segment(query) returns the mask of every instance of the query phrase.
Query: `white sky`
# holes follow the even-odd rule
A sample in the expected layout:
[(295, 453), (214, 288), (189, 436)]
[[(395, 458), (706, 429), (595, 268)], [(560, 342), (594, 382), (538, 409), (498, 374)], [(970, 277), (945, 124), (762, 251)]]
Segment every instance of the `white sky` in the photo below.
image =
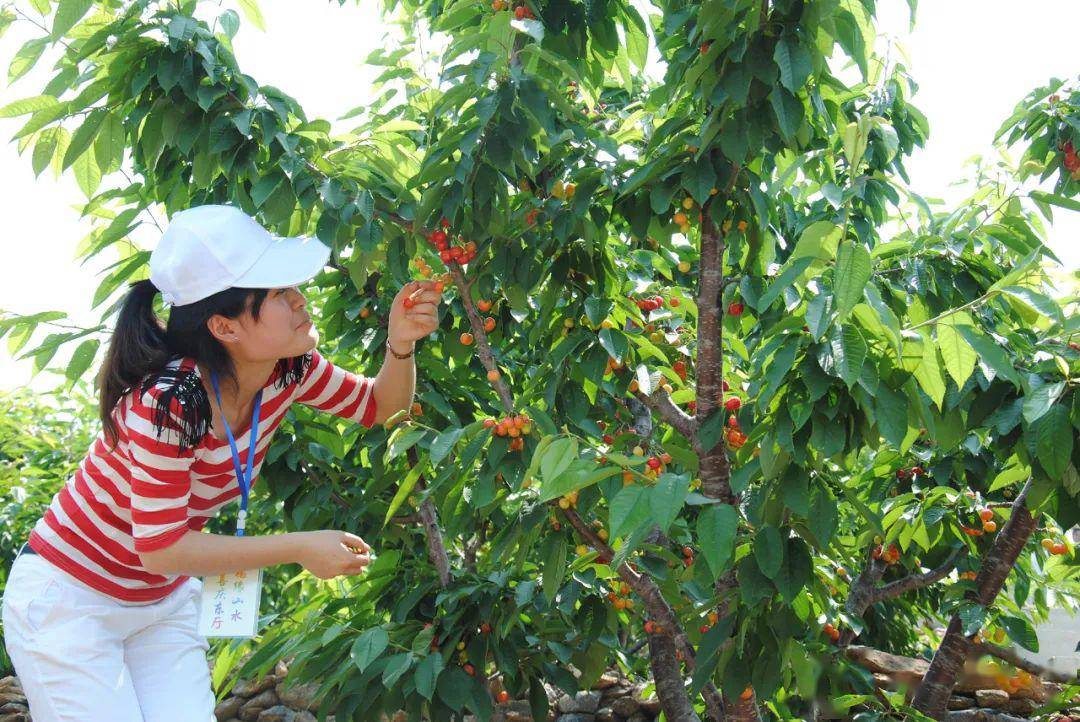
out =
[[(1021, 5), (1005, 0), (954, 0), (919, 3), (915, 32), (909, 35), (906, 0), (879, 0), (878, 30), (899, 40), (909, 57), (908, 69), (920, 86), (912, 101), (928, 118), (932, 133), (927, 145), (906, 161), (914, 191), (954, 203), (964, 192), (949, 185), (964, 176), (964, 162), (976, 154), (988, 153), (995, 130), (1028, 92), (1054, 78), (1076, 78), (1075, 28), (1080, 27), (1080, 4), (1061, 0), (1029, 0)], [(95, 260), (81, 268), (74, 259), (74, 248), (91, 227), (76, 209), (85, 200), (70, 174), (54, 179), (48, 169), (35, 179), (31, 170), (29, 148), (21, 158), (10, 138), (26, 119), (0, 119), (0, 234), (7, 252), (0, 266), (0, 308), (24, 314), (47, 310), (65, 310), (78, 325), (96, 325), (106, 304), (91, 312), (89, 305), (99, 280), (96, 272), (111, 259)], [(375, 73), (361, 65), (368, 53), (382, 45), (383, 28), (373, 3), (350, 3), (261, 0), (268, 31), (261, 33), (244, 20), (234, 44), (241, 67), (261, 83), (274, 85), (297, 98), (309, 116), (333, 120), (369, 98), (368, 88)], [(51, 78), (49, 56), (13, 87), (6, 87), (6, 64), (23, 41), (38, 35), (17, 22), (0, 41), (0, 105), (34, 94)], [(1055, 208), (1055, 223), (1048, 242), (1068, 268), (1080, 268), (1080, 215)], [(55, 379), (44, 373), (31, 380), (31, 361), (14, 361), (8, 356), (6, 338), (0, 341), (0, 389), (28, 385), (42, 390), (56, 385)], [(142, 234), (135, 241), (152, 248), (154, 234)], [(64, 361), (71, 348), (56, 357)], [(236, 4), (223, 1), (223, 9)]]

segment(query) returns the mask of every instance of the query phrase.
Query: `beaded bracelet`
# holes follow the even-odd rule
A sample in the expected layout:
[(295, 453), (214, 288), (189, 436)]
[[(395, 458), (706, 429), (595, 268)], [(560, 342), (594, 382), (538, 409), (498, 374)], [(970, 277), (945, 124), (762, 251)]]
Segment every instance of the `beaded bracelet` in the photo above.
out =
[(386, 341), (386, 348), (398, 359), (405, 359), (409, 358), (413, 356), (415, 352), (415, 345), (413, 350), (406, 354), (400, 354), (395, 351), (390, 344), (389, 338)]

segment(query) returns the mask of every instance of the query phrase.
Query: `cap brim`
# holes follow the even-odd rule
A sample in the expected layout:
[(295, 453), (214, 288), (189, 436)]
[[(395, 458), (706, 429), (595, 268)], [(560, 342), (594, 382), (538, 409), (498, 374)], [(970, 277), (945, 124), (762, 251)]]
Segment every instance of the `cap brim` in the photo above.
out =
[(332, 250), (316, 237), (275, 237), (275, 242), (269, 246), (257, 262), (232, 284), (236, 288), (272, 288), (294, 286), (309, 280), (316, 275), (326, 266)]

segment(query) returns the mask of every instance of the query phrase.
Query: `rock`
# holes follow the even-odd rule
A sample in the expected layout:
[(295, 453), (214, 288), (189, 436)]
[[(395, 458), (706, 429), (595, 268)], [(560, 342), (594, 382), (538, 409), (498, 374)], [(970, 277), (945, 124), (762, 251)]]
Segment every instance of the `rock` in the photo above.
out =
[(947, 702), (947, 710), (960, 710), (972, 708), (976, 706), (975, 698), (959, 695), (952, 695)]
[(233, 696), (219, 703), (215, 709), (215, 715), (218, 720), (225, 720), (232, 717), (235, 717), (246, 700), (242, 697)]
[(595, 722), (595, 715), (582, 713), (572, 713), (563, 715), (558, 718), (558, 722)]
[(317, 722), (316, 717), (306, 710), (297, 711), (283, 705), (277, 705), (262, 711), (257, 718), (257, 722)]
[(623, 717), (629, 717), (639, 712), (639, 708), (638, 704), (632, 696), (628, 695), (617, 699), (611, 703), (610, 707), (614, 713)]
[(0, 691), (0, 707), (7, 704), (12, 703), (20, 704), (26, 707), (26, 699), (22, 692), (17, 690), (10, 690), (6, 691)]
[(511, 710), (504, 713), (504, 722), (534, 722), (531, 713), (523, 714), (515, 710)]
[(1003, 713), (997, 712), (991, 709), (976, 709), (966, 710), (946, 713), (943, 722), (1029, 722), (1028, 720)]
[(567, 695), (560, 697), (557, 703), (557, 708), (560, 712), (567, 713), (581, 713), (594, 714), (599, 707), (601, 698), (601, 693), (596, 691), (587, 690), (578, 692), (573, 698)]
[(613, 686), (603, 690), (602, 695), (602, 700), (606, 701), (615, 699), (626, 696), (632, 692), (632, 686), (628, 683), (624, 681)]
[(635, 712), (634, 714), (627, 718), (626, 722), (651, 722), (651, 718), (644, 714), (640, 712)]
[(605, 690), (620, 683), (620, 677), (611, 673), (603, 673), (592, 689)]
[(1035, 710), (1039, 708), (1039, 703), (1032, 699), (1026, 698), (1014, 699), (1009, 701), (1005, 708), (1009, 712), (1024, 717), (1030, 717), (1034, 716)]
[(976, 690), (975, 695), (976, 702), (979, 707), (988, 707), (996, 709), (1004, 709), (1007, 705), (1010, 698), (1008, 693), (1002, 690), (996, 689), (985, 689), (983, 690)]
[(15, 690), (21, 693), (22, 691), (22, 687), (20, 682), (16, 676), (12, 675), (4, 678), (0, 681), (0, 691), (4, 691)]
[(239, 679), (230, 691), (231, 694), (247, 698), (253, 697), (268, 689), (275, 686), (279, 681), (275, 674), (267, 674), (261, 680), (243, 679)]
[(275, 685), (275, 690), (282, 703), (294, 709), (300, 710), (317, 711), (319, 704), (315, 697), (319, 684), (315, 682), (287, 687), (283, 681)]
[(256, 722), (260, 713), (264, 710), (279, 704), (279, 699), (273, 689), (269, 689), (248, 700), (241, 707), (238, 717), (244, 722)]
[(661, 707), (660, 701), (655, 698), (644, 700), (638, 700), (639, 704), (639, 710), (644, 714), (655, 717), (660, 713)]
[(532, 722), (532, 716), (530, 707), (528, 701), (524, 700), (511, 699), (506, 704), (498, 706), (505, 716), (506, 722)]
[(596, 714), (596, 722), (614, 722), (615, 716), (611, 707), (601, 707)]

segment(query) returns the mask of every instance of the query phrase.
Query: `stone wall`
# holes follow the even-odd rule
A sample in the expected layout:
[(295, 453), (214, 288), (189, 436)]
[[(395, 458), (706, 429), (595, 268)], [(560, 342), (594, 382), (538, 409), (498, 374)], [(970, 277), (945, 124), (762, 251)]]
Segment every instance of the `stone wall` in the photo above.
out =
[[(288, 664), (283, 660), (261, 680), (239, 679), (216, 710), (217, 722), (317, 722), (316, 711), (320, 705), (314, 698), (317, 684), (287, 685)], [(646, 699), (643, 695), (645, 685), (633, 682), (613, 672), (603, 675), (593, 689), (580, 692), (572, 697), (558, 689), (545, 684), (550, 710), (546, 722), (654, 722), (661, 708), (654, 696)], [(1026, 722), (1040, 703), (1030, 695), (1012, 695), (1000, 689), (971, 689), (972, 685), (960, 684), (949, 702), (947, 722)], [(0, 722), (32, 722), (18, 679), (13, 676), (0, 680)], [(533, 722), (527, 701), (511, 700), (499, 707), (506, 722)], [(887, 660), (874, 671), (874, 677), (882, 687), (895, 687), (904, 671), (895, 662)], [(1073, 718), (1060, 714), (1039, 719), (1046, 722), (1080, 722), (1080, 708)], [(390, 717), (383, 714), (379, 722), (405, 722), (406, 714), (400, 711)], [(822, 715), (820, 719), (851, 719), (847, 717)], [(502, 689), (493, 681), (492, 691), (496, 693)], [(1046, 693), (1052, 693), (1056, 685), (1047, 685)], [(475, 722), (475, 718), (467, 714), (465, 722)], [(884, 664), (894, 664), (894, 669), (884, 669)], [(328, 722), (337, 722), (331, 714)]]
[[(239, 679), (215, 711), (219, 722), (316, 722), (315, 712), (320, 704), (314, 697), (318, 684), (286, 686), (285, 680), (288, 672), (288, 661), (282, 661), (261, 680)], [(573, 698), (557, 688), (545, 685), (550, 709), (547, 722), (654, 722), (661, 708), (655, 696), (647, 699), (643, 696), (645, 684), (635, 683), (611, 672), (602, 676), (593, 689), (578, 692)], [(511, 700), (498, 707), (507, 722), (529, 722), (533, 720), (526, 700)], [(382, 714), (381, 722), (403, 722), (407, 717), (400, 711), (391, 717)], [(492, 692), (496, 694), (502, 689), (497, 681), (492, 683)], [(465, 722), (475, 722), (473, 715), (466, 715)], [(337, 722), (331, 715), (327, 722)]]

